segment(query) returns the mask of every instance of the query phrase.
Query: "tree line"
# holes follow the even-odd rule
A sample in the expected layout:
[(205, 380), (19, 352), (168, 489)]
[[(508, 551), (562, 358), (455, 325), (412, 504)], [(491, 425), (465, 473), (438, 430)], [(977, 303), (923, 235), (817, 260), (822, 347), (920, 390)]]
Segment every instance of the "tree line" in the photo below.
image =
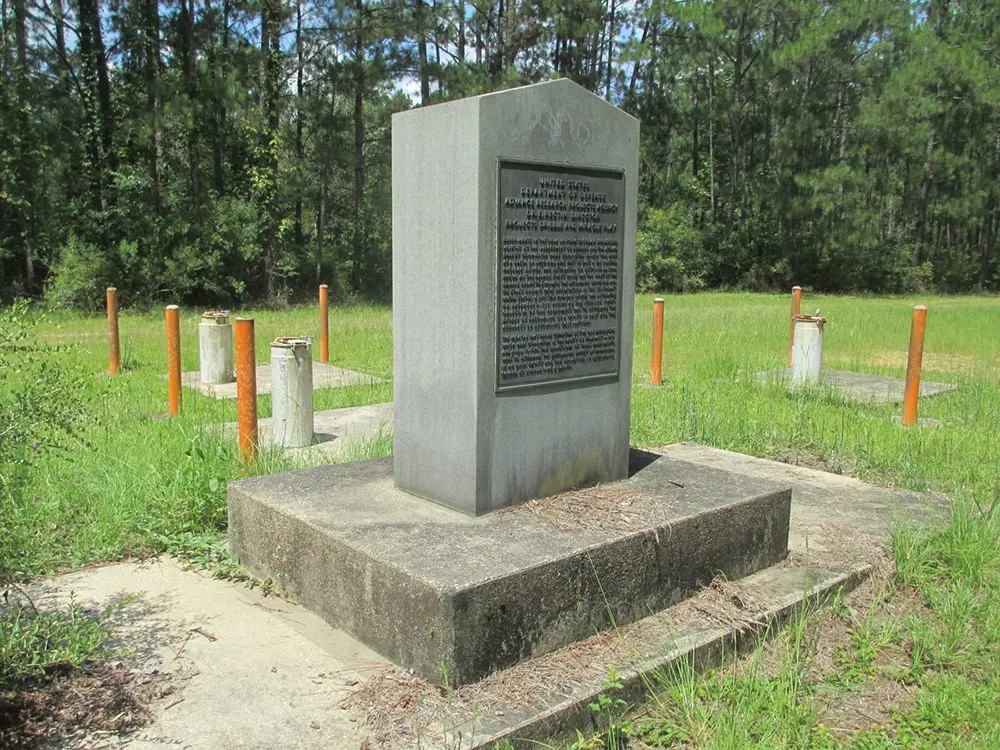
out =
[(212, 304), (293, 297), (326, 280), (338, 295), (387, 296), (391, 271), (390, 116), (395, 111), (555, 77), (567, 76), (638, 117), (642, 124), (637, 281), (645, 289), (771, 288), (800, 283), (827, 290), (996, 289), (1000, 286), (1000, 5), (990, 0), (716, 0), (525, 0), (0, 0), (0, 295), (44, 295), (58, 305), (99, 306), (104, 285), (116, 282), (127, 299)]

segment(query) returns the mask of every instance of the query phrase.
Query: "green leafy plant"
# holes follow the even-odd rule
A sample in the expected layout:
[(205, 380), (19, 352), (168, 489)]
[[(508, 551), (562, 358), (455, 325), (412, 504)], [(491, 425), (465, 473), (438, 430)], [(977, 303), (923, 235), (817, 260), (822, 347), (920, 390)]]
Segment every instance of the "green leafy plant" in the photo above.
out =
[(587, 750), (600, 747), (609, 750), (617, 750), (626, 745), (628, 736), (632, 733), (632, 722), (625, 715), (630, 705), (619, 694), (624, 685), (617, 669), (611, 668), (602, 685), (602, 691), (588, 706), (597, 725), (598, 733), (592, 738), (587, 739), (580, 734), (574, 747), (578, 750)]
[(39, 612), (29, 600), (23, 600), (20, 594), (9, 588), (3, 594), (4, 606), (0, 607), (0, 690), (9, 689), (28, 679), (40, 677), (54, 668), (62, 666), (78, 666), (87, 660), (106, 656), (109, 633), (104, 623), (74, 604), (59, 610)]

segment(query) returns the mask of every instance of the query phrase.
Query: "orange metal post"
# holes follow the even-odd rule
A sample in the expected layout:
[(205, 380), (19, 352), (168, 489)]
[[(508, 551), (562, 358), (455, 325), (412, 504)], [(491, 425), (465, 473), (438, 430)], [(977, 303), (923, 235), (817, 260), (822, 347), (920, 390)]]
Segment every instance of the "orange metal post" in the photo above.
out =
[(913, 307), (911, 331), (903, 405), (902, 424), (906, 426), (911, 426), (916, 423), (917, 417), (925, 330), (926, 326), (927, 308), (923, 305), (918, 305)]
[(166, 333), (167, 343), (167, 369), (168, 391), (169, 413), (171, 417), (177, 417), (179, 413), (181, 404), (181, 374), (180, 351), (180, 329), (179, 325), (180, 311), (178, 305), (170, 305), (165, 308)]
[(791, 316), (790, 321), (790, 332), (787, 367), (791, 367), (792, 363), (792, 355), (794, 344), (794, 337), (795, 319), (800, 313), (801, 306), (802, 288), (799, 286), (794, 286), (792, 290)]
[(120, 347), (118, 313), (118, 304), (117, 291), (115, 287), (108, 287), (106, 291), (106, 301), (109, 341), (109, 363), (108, 368), (109, 374), (114, 375), (120, 371)]
[(238, 443), (242, 459), (246, 462), (252, 460), (258, 441), (257, 398), (255, 368), (254, 319), (237, 318), (235, 322), (236, 373), (238, 418)]
[(662, 384), (662, 349), (663, 327), (663, 316), (664, 300), (661, 298), (655, 298), (653, 305), (652, 346), (651, 375), (651, 384), (658, 386)]
[(328, 284), (321, 284), (319, 288), (320, 328), (320, 342), (319, 363), (329, 363), (329, 339), (328, 316)]

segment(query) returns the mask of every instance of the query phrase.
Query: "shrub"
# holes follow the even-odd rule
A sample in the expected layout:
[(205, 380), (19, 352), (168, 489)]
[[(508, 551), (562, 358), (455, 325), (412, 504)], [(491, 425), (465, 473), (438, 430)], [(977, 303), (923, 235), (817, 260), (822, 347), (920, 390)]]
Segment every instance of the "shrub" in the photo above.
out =
[(112, 267), (106, 255), (96, 246), (72, 234), (61, 251), (58, 259), (53, 268), (52, 278), (46, 290), (46, 302), (55, 307), (73, 308), (94, 312), (102, 308), (105, 298), (104, 291), (112, 280)]
[(710, 261), (701, 233), (694, 225), (687, 209), (677, 202), (664, 209), (648, 208), (643, 217), (642, 228), (638, 231), (636, 248), (637, 254), (636, 283), (639, 291), (692, 291), (705, 287), (710, 265)]

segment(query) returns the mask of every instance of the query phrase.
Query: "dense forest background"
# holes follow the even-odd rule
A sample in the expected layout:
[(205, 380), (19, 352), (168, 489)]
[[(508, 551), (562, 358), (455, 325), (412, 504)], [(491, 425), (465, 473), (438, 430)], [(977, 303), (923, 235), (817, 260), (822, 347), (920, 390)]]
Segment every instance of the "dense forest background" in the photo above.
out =
[(1000, 4), (993, 0), (765, 0), (751, 1), (487, 0), (0, 0), (0, 296), (43, 295), (54, 304), (99, 307), (105, 284), (116, 283), (125, 300), (222, 304), (311, 294), (320, 279), (332, 284), (336, 295), (387, 296), (390, 280), (390, 114), (401, 109), (566, 75), (637, 116), (642, 124), (639, 284), (646, 289), (769, 288), (798, 283), (826, 290), (997, 289), (1000, 285)]

